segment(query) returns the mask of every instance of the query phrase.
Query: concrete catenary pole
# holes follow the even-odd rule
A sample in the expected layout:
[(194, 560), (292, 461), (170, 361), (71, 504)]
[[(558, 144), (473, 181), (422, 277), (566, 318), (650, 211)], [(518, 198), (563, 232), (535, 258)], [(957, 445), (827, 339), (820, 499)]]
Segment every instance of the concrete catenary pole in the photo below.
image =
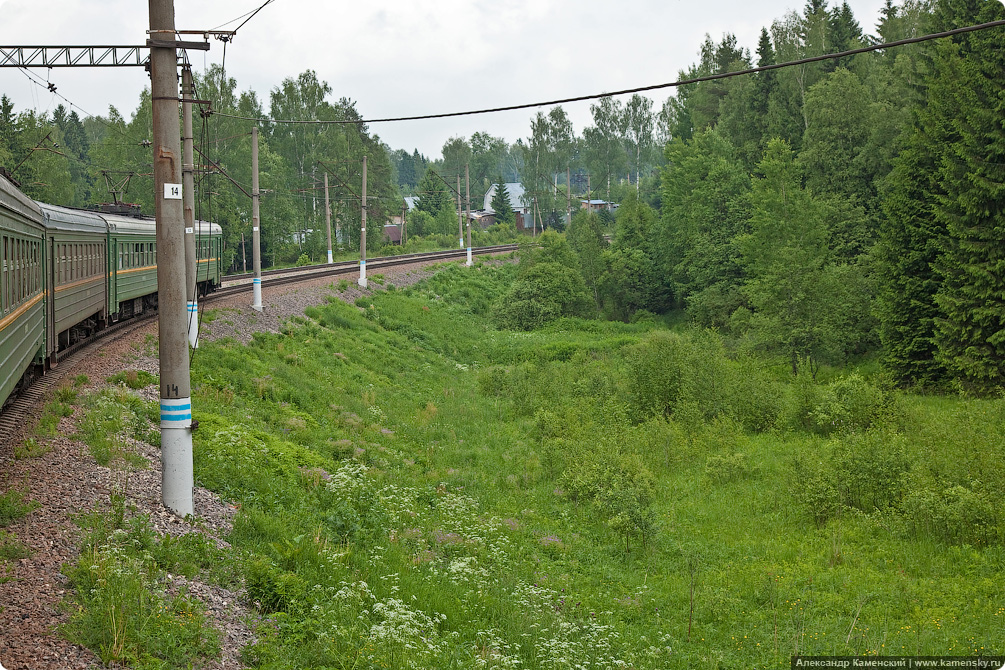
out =
[(149, 9), (153, 150), (158, 278), (162, 485), (162, 499), (165, 506), (180, 516), (193, 514), (193, 477), (191, 393), (187, 333), (184, 217), (182, 196), (177, 59), (173, 0), (149, 0)]
[(358, 281), (359, 287), (367, 288), (366, 267), (366, 234), (367, 212), (367, 157), (364, 155), (362, 159), (362, 180), (361, 203), (361, 237), (360, 248), (360, 275)]
[(566, 184), (567, 188), (567, 219), (566, 223), (567, 227), (571, 225), (572, 212), (571, 197), (571, 170), (569, 166), (567, 166), (567, 180)]
[(263, 312), (261, 278), (260, 196), (259, 179), (259, 154), (258, 129), (255, 125), (252, 129), (252, 166), (251, 170), (252, 182), (252, 239), (253, 271), (254, 275), (253, 282), (253, 298), (252, 309)]
[(329, 265), (333, 263), (332, 239), (331, 234), (331, 213), (329, 197), (329, 187), (327, 170), (324, 175), (325, 211), (327, 238), (327, 256)]
[(460, 187), (460, 176), (458, 172), (456, 176), (457, 185), (456, 189), (457, 199), (457, 207), (459, 230), (459, 249), (464, 249), (463, 218), (463, 216)]
[(470, 200), (469, 177), (469, 165), (466, 163), (465, 170), (465, 193), (466, 213), (467, 235), (467, 255), (466, 266), (472, 266), (472, 254), (471, 231)]
[(192, 118), (192, 101), (195, 97), (191, 66), (186, 62), (182, 68), (183, 146), (183, 200), (185, 235), (185, 248), (188, 342), (192, 348), (197, 348), (199, 331), (197, 278), (198, 270), (194, 214), (194, 140)]

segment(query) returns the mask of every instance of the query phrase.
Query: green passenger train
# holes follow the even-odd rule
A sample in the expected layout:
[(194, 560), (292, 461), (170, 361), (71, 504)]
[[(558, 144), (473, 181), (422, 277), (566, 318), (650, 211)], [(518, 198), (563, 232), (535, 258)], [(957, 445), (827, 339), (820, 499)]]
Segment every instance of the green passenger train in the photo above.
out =
[[(60, 207), (32, 201), (0, 175), (0, 358), (0, 408), (21, 385), (29, 382), (54, 364), (57, 353), (119, 320), (135, 316), (157, 307), (157, 259), (155, 219), (147, 217), (136, 217)], [(222, 231), (218, 225), (200, 221), (195, 226), (197, 257), (197, 285), (203, 296), (219, 287), (222, 274)]]

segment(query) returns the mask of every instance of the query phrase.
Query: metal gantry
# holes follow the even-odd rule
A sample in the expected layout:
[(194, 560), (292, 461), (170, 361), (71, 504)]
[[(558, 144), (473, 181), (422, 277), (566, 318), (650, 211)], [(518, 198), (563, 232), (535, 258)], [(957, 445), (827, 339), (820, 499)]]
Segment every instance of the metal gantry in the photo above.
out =
[[(149, 48), (162, 45), (152, 40), (145, 45), (51, 46), (0, 46), (0, 67), (30, 68), (35, 67), (53, 68), (58, 67), (127, 67), (146, 66), (149, 61)], [(184, 49), (207, 50), (211, 47), (208, 42), (179, 42), (172, 42), (171, 46)]]

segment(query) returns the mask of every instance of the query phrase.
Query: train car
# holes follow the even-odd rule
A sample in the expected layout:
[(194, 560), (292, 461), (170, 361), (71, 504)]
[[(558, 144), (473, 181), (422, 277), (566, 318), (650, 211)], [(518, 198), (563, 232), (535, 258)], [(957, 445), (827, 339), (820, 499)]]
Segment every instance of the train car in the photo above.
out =
[(195, 226), (197, 261), (197, 284), (201, 297), (217, 289), (222, 281), (223, 269), (222, 229), (218, 224), (201, 221), (196, 221)]
[(108, 270), (107, 310), (111, 321), (134, 316), (157, 306), (157, 274), (156, 229), (155, 220), (151, 218), (141, 218), (112, 214), (101, 214), (108, 227), (108, 246), (107, 250)]
[(1, 407), (33, 366), (41, 368), (45, 355), (45, 238), (41, 212), (38, 206), (6, 179), (0, 176), (0, 405)]
[(89, 336), (106, 325), (108, 313), (107, 293), (109, 280), (107, 269), (108, 234), (106, 221), (93, 212), (39, 203), (46, 232), (47, 338), (47, 357), (52, 362), (56, 353)]

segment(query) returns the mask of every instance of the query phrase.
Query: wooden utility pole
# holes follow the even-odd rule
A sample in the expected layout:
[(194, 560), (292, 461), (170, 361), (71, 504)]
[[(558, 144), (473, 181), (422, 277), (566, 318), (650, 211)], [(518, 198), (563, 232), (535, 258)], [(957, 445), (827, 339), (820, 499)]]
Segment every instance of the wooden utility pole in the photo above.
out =
[(403, 200), (402, 211), (402, 217), (401, 240), (401, 246), (404, 247), (406, 243), (406, 235), (407, 213), (407, 203)]
[(467, 235), (467, 256), (466, 265), (469, 266), (473, 265), (472, 256), (471, 229), (470, 202), (469, 177), (469, 165), (466, 163), (465, 170), (465, 193), (466, 213)]
[(180, 516), (193, 515), (193, 475), (191, 394), (186, 316), (186, 276), (180, 140), (176, 41), (173, 0), (149, 0), (149, 31), (155, 200), (158, 292), (162, 479), (162, 499), (165, 506)]
[(367, 288), (366, 269), (366, 233), (367, 211), (367, 157), (364, 155), (362, 159), (362, 180), (361, 203), (361, 224), (360, 275), (358, 281), (359, 287)]
[(333, 263), (332, 239), (331, 234), (331, 212), (329, 198), (329, 191), (328, 174), (326, 169), (324, 176), (325, 210), (326, 221), (327, 241), (327, 256), (329, 265)]
[(260, 199), (259, 176), (259, 154), (258, 127), (253, 125), (252, 130), (252, 226), (253, 238), (252, 242), (253, 250), (253, 300), (252, 309), (263, 312), (261, 283), (260, 222)]
[(194, 211), (194, 142), (192, 118), (192, 101), (194, 97), (194, 87), (190, 64), (184, 63), (182, 70), (183, 144), (183, 202), (185, 233), (185, 256), (186, 264), (188, 343), (193, 348), (197, 348), (199, 327), (198, 312), (198, 292), (197, 288), (198, 262), (196, 250)]

